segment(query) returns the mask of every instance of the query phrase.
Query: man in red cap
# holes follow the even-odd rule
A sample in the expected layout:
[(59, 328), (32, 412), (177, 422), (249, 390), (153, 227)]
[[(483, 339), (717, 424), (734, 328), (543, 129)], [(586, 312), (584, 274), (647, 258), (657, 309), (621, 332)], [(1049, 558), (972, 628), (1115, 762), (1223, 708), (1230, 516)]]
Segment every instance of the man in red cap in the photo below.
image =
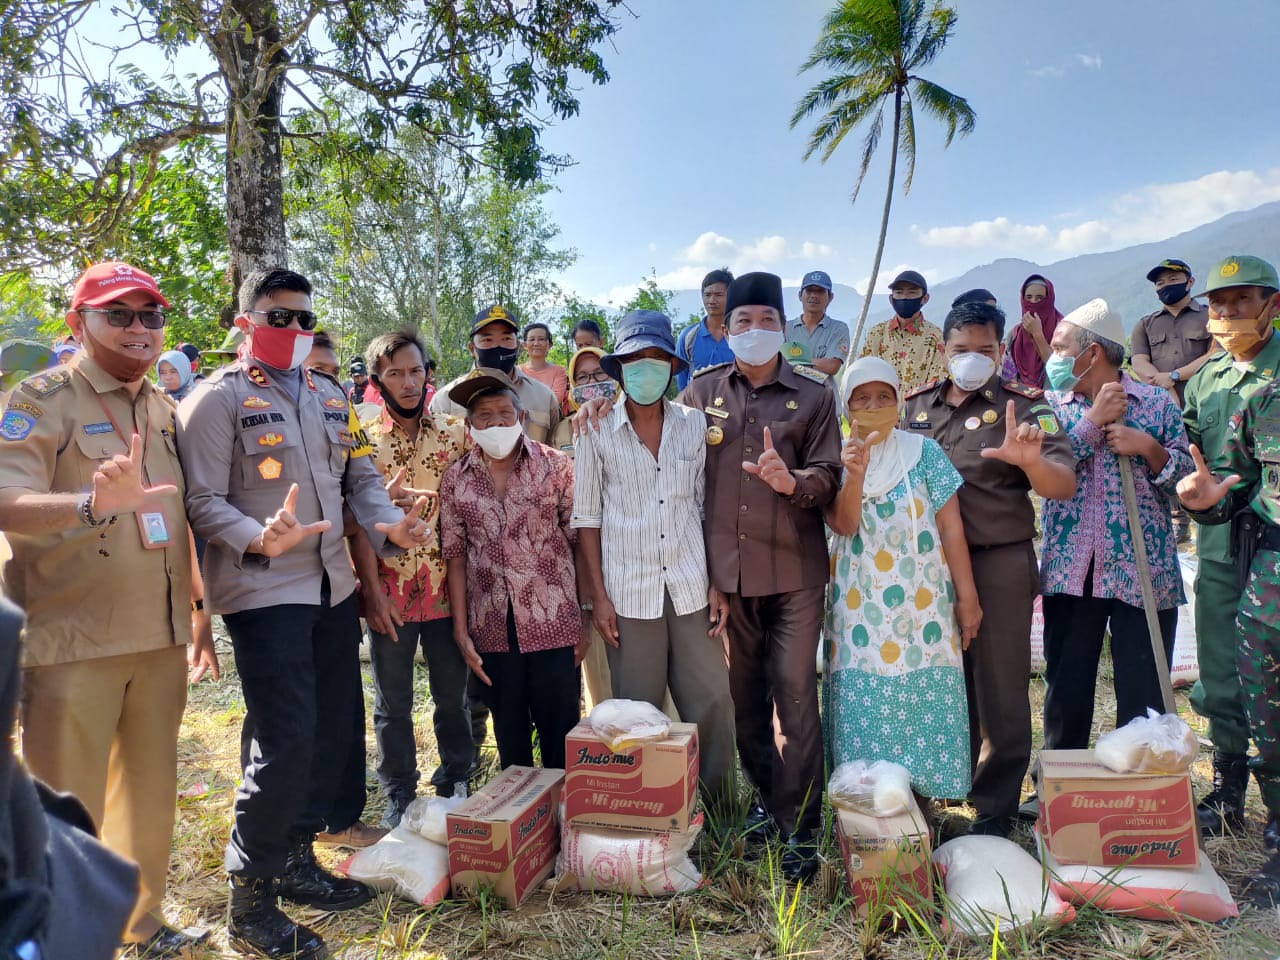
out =
[(57, 789), (73, 793), (87, 806), (107, 845), (140, 865), (143, 886), (126, 935), (130, 950), (149, 957), (176, 957), (200, 938), (166, 926), (161, 913), (175, 813), (177, 740), (189, 675), (193, 682), (218, 665), (182, 500), (184, 482), (174, 443), (174, 408), (146, 377), (161, 349), (168, 304), (151, 276), (128, 264), (113, 262), (92, 266), (78, 281), (65, 319), (83, 346), (72, 364), (30, 376), (11, 394), (0, 422), (0, 525), (14, 552), (2, 571), (5, 590), (27, 613), (21, 714), (24, 758), (33, 773)]

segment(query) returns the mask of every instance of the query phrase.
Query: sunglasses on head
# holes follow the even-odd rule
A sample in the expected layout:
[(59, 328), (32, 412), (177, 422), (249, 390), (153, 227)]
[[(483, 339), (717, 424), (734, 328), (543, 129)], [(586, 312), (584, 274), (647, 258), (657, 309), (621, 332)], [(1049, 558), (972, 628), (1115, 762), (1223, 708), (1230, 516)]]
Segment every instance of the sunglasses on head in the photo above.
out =
[(295, 319), (303, 331), (309, 331), (315, 328), (317, 318), (314, 312), (305, 310), (293, 310), (281, 308), (274, 308), (270, 310), (250, 310), (249, 313), (260, 315), (265, 317), (268, 326), (276, 328), (288, 328)]
[(120, 328), (127, 328), (131, 326), (135, 317), (139, 320), (144, 328), (154, 330), (161, 329), (166, 325), (167, 317), (161, 310), (135, 310), (124, 308), (81, 308), (77, 311), (83, 316), (93, 313), (104, 315), (109, 326)]

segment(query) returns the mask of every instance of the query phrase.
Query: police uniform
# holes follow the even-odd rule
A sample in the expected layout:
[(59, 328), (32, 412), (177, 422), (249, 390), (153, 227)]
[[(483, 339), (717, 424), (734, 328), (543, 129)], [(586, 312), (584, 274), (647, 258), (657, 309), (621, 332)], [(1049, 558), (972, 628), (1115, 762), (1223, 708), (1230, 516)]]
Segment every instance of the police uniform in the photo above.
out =
[[(551, 444), (551, 436), (561, 418), (560, 405), (553, 392), (540, 382), (527, 375), (517, 367), (507, 377), (513, 384), (526, 415), (524, 426), (525, 435), (539, 442)], [(464, 379), (475, 374), (473, 369), (449, 382), (444, 388), (437, 390), (429, 405), (430, 411), (435, 414), (466, 418), (467, 410), (448, 398), (449, 390)]]
[[(288, 848), (318, 832), (350, 825), (335, 821), (344, 764), (353, 756), (352, 739), (363, 736), (363, 698), (358, 659), (359, 631), (354, 576), (343, 536), (343, 505), (367, 533), (379, 556), (399, 553), (373, 525), (402, 521), (404, 513), (390, 503), (353, 410), (337, 381), (311, 370), (276, 371), (252, 360), (240, 360), (214, 373), (179, 409), (177, 440), (187, 481), (186, 506), (194, 531), (208, 541), (204, 562), (206, 604), (223, 617), (231, 636), (246, 703), (242, 757), (245, 774), (235, 802), (235, 821), (226, 855), (227, 872), (246, 878), (280, 877)], [(295, 515), (300, 524), (328, 520), (331, 528), (270, 559), (246, 552), (295, 482), (299, 486)]]
[[(775, 378), (757, 388), (731, 363), (700, 370), (676, 400), (705, 413), (707, 446), (704, 530), (711, 583), (729, 598), (728, 636), (731, 692), (734, 700), (738, 750), (742, 766), (760, 793), (762, 803), (785, 834), (814, 830), (820, 820), (823, 760), (815, 667), (829, 567), (822, 511), (838, 490), (840, 437), (834, 410), (834, 396), (820, 370), (779, 361)], [(796, 478), (793, 496), (782, 497), (761, 480), (741, 470), (743, 461), (757, 461), (764, 450), (763, 429), (769, 427), (774, 447)]]
[(8, 533), (13, 556), (4, 564), (4, 591), (27, 612), (21, 717), (25, 763), (55, 789), (75, 793), (90, 811), (107, 845), (142, 866), (142, 887), (131, 926), (149, 913), (160, 921), (174, 821), (178, 730), (186, 700), (186, 646), (191, 640), (191, 561), (188, 530), (182, 507), (183, 478), (175, 446), (173, 405), (146, 379), (135, 396), (82, 351), (71, 365), (29, 377), (11, 394), (0, 422), (0, 487), (43, 493), (88, 493), (100, 462), (128, 452), (133, 432), (142, 438), (142, 475), (146, 485), (175, 484), (179, 493), (156, 496), (135, 515), (120, 515), (98, 528), (83, 525), (41, 536)]
[(964, 655), (973, 770), (972, 800), (981, 815), (1006, 818), (1016, 812), (1031, 750), (1031, 715), (1026, 683), (1030, 674), (1030, 631), (1034, 600), (1040, 586), (1032, 540), (1036, 533), (1034, 509), (1028, 495), (1032, 485), (1022, 469), (999, 460), (982, 457), (982, 450), (999, 448), (1005, 442), (1007, 402), (1013, 399), (1018, 422), (1037, 425), (1043, 432), (1042, 456), (1074, 470), (1075, 460), (1068, 441), (1041, 390), (1001, 379), (997, 375), (954, 407), (945, 400), (951, 380), (934, 381), (906, 395), (904, 429), (936, 439), (965, 481), (957, 494), (980, 604), (985, 613), (977, 636)]

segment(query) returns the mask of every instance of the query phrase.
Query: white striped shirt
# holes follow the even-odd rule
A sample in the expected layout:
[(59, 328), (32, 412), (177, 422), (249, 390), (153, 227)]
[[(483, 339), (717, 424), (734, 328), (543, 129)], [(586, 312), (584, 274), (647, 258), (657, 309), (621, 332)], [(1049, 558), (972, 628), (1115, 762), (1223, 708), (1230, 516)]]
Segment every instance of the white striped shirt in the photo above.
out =
[(572, 528), (600, 528), (604, 588), (620, 617), (651, 620), (663, 617), (664, 587), (678, 615), (691, 614), (708, 606), (708, 584), (702, 518), (705, 484), (705, 417), (700, 411), (664, 400), (664, 417), (656, 462), (632, 428), (624, 402), (619, 402), (597, 431), (588, 431), (575, 444)]

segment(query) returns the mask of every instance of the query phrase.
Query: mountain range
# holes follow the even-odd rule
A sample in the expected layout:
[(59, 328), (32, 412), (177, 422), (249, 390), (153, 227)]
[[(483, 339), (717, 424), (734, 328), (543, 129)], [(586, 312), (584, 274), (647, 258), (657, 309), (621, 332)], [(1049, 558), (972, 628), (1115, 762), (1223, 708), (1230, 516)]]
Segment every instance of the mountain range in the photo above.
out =
[[(1046, 264), (1015, 258), (1004, 258), (970, 269), (960, 276), (930, 285), (930, 302), (924, 309), (925, 316), (940, 326), (953, 298), (969, 289), (984, 288), (993, 292), (1013, 324), (1020, 313), (1018, 300), (1021, 283), (1032, 273), (1041, 273), (1054, 282), (1057, 308), (1064, 313), (1094, 297), (1102, 296), (1120, 313), (1127, 331), (1143, 316), (1160, 307), (1145, 273), (1160, 260), (1171, 257), (1186, 261), (1197, 274), (1197, 287), (1203, 282), (1199, 274), (1230, 254), (1250, 253), (1280, 265), (1280, 200), (1235, 213), (1163, 240), (1132, 246), (1113, 251), (1082, 255)], [(836, 282), (831, 315), (855, 327), (863, 299), (852, 287)], [(676, 291), (672, 314), (681, 318), (701, 313), (700, 291), (694, 290)], [(875, 296), (866, 322), (868, 327), (892, 316), (887, 294)], [(783, 290), (789, 316), (800, 313), (796, 286)], [(882, 287), (892, 278), (882, 275), (876, 283)]]

